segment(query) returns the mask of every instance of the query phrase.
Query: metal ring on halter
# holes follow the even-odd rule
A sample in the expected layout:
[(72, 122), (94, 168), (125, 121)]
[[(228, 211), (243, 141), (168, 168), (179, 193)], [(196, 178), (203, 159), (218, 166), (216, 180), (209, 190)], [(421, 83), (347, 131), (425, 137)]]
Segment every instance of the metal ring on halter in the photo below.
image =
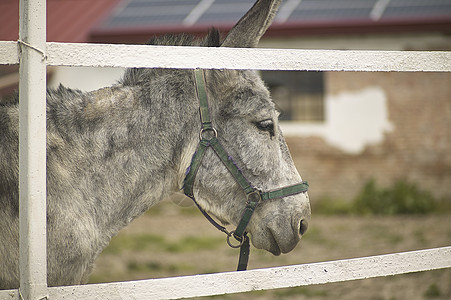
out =
[(261, 201), (262, 199), (262, 194), (258, 189), (247, 194), (247, 203), (249, 204), (250, 202), (255, 203), (255, 205)]
[(205, 139), (203, 138), (203, 134), (206, 132), (211, 131), (213, 132), (213, 137), (209, 139), (206, 138), (206, 140), (211, 140), (213, 138), (217, 138), (218, 135), (217, 130), (213, 127), (210, 127), (206, 128), (202, 128), (200, 131), (199, 136), (200, 140), (201, 140)]
[[(241, 240), (237, 240), (239, 239), (236, 240), (240, 242), (241, 243), (237, 245), (233, 245), (230, 240), (230, 238), (235, 235), (233, 235), (235, 231), (232, 231), (227, 234), (227, 244), (232, 248), (237, 248), (241, 247), (244, 243), (246, 238), (246, 236), (243, 236)], [(236, 239), (236, 237), (234, 238)]]

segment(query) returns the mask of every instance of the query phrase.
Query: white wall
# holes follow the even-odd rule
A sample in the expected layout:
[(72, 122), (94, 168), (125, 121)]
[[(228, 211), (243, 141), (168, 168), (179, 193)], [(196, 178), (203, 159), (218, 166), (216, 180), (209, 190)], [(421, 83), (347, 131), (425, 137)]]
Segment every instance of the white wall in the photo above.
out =
[(106, 67), (102, 68), (90, 67), (66, 67), (61, 66), (53, 68), (53, 75), (51, 79), (48, 83), (48, 87), (55, 88), (60, 84), (70, 88), (79, 89), (83, 91), (90, 91), (115, 84), (122, 76), (125, 69), (121, 68), (116, 68)]
[(321, 123), (312, 123), (284, 122), (280, 125), (285, 136), (318, 136), (322, 138), (329, 144), (343, 151), (356, 154), (364, 150), (365, 146), (379, 143), (383, 141), (385, 132), (391, 131), (393, 127), (388, 118), (387, 102), (387, 98), (384, 92), (381, 88), (375, 86), (373, 87), (367, 87), (361, 90), (349, 92), (344, 92), (334, 95), (327, 95), (325, 99), (325, 121)]
[[(329, 144), (345, 152), (356, 154), (364, 150), (365, 146), (382, 142), (384, 138), (384, 133), (394, 129), (388, 118), (387, 98), (382, 88), (375, 86), (366, 87), (359, 91), (345, 92), (333, 95), (325, 95), (325, 122), (319, 123), (283, 122), (281, 126), (285, 136), (320, 136)], [(394, 34), (350, 35), (343, 35), (283, 38), (268, 38), (261, 41), (258, 47), (265, 48), (312, 49), (368, 50), (418, 50), (451, 49), (451, 36), (438, 33), (414, 33), (398, 35)]]

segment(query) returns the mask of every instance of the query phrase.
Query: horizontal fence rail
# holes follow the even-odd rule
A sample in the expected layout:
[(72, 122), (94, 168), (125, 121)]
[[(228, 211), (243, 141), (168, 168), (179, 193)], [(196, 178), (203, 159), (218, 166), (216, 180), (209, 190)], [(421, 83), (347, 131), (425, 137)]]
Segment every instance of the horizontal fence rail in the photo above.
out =
[[(451, 52), (435, 51), (378, 51), (326, 50), (272, 49), (246, 49), (133, 45), (85, 44), (58, 43), (47, 42), (44, 49), (23, 42), (7, 41), (0, 41), (0, 65), (19, 64), (20, 45), (29, 47), (28, 51), (35, 51), (48, 66), (136, 67), (159, 68), (179, 68), (289, 70), (336, 71), (403, 72), (451, 72)], [(171, 299), (215, 295), (329, 283), (417, 272), (451, 267), (451, 246), (440, 248), (342, 260), (237, 272), (222, 273), (111, 283), (48, 288), (49, 299)], [(0, 290), (0, 299), (19, 299), (19, 290)]]
[[(175, 68), (238, 69), (287, 70), (344, 71), (377, 71), (416, 72), (451, 72), (451, 52), (439, 51), (388, 51), (322, 50), (239, 48), (194, 47), (134, 45), (89, 44), (79, 43), (61, 43), (49, 42), (46, 44), (45, 57), (47, 65), (60, 66), (128, 67), (165, 68)], [(0, 42), (0, 64), (17, 64), (19, 59), (17, 42)], [(44, 52), (43, 49), (35, 50)]]
[[(315, 263), (253, 270), (241, 272), (231, 272), (189, 276), (122, 282), (60, 287), (49, 287), (49, 299), (109, 299), (113, 300), (126, 299), (173, 299), (216, 295), (311, 285), (371, 278), (446, 268), (451, 267), (451, 246), (439, 248), (375, 256)], [(6, 300), (18, 299), (18, 290), (8, 290), (0, 292), (0, 300)]]

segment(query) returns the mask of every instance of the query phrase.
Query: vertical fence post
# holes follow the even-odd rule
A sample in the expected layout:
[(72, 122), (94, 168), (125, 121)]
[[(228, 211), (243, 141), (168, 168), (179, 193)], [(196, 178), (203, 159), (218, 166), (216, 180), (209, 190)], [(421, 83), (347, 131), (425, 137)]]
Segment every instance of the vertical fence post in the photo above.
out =
[(20, 21), (19, 36), (20, 60), (19, 107), (20, 111), (19, 122), (19, 210), (20, 218), (19, 222), (20, 242), (20, 297), (27, 300), (46, 299), (48, 294), (47, 286), (46, 193), (46, 63), (45, 59), (46, 41), (46, 0), (20, 0)]

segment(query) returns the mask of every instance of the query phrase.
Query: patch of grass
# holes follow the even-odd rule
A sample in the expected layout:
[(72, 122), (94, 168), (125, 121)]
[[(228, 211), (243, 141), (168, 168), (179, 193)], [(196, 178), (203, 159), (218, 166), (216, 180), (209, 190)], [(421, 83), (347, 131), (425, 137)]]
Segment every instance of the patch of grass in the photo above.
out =
[(449, 197), (444, 197), (440, 199), (437, 200), (435, 207), (435, 212), (440, 213), (447, 213), (451, 212), (451, 196), (447, 196)]
[(427, 241), (425, 232), (424, 231), (422, 228), (418, 228), (420, 229), (416, 229), (413, 234), (414, 234), (414, 236), (420, 245), (421, 244), (426, 244)]
[(322, 245), (329, 248), (329, 249), (333, 249), (337, 247), (337, 240), (333, 238), (329, 238), (322, 232), (320, 228), (313, 226), (311, 226), (304, 236), (302, 238), (304, 243), (311, 243), (319, 245)]
[(194, 206), (186, 207), (182, 207), (179, 211), (180, 214), (183, 215), (196, 215), (200, 213), (199, 209), (196, 206), (192, 205)]
[(321, 197), (317, 202), (312, 202), (312, 214), (316, 214), (316, 213), (324, 215), (334, 215), (336, 214), (345, 215), (353, 213), (353, 205), (350, 201), (346, 201), (341, 199), (336, 199), (329, 196)]
[(149, 234), (139, 234), (135, 235), (122, 235), (116, 236), (112, 238), (109, 245), (103, 252), (110, 254), (117, 254), (125, 250), (138, 251), (142, 251), (150, 249), (157, 249), (162, 247), (166, 242), (164, 236), (155, 235)]
[(363, 227), (363, 229), (367, 236), (371, 238), (372, 241), (382, 241), (390, 245), (396, 245), (400, 243), (404, 240), (404, 236), (391, 232), (390, 228), (380, 225), (378, 226), (368, 225)]
[(192, 270), (194, 267), (186, 264), (166, 264), (159, 261), (155, 261), (153, 260), (145, 262), (138, 262), (134, 260), (130, 260), (127, 265), (127, 269), (129, 272), (152, 273), (160, 272), (164, 271), (165, 272), (174, 273), (182, 271)]
[(165, 248), (168, 252), (176, 253), (185, 252), (194, 252), (202, 250), (212, 250), (218, 248), (224, 244), (224, 239), (217, 237), (211, 238), (213, 237), (193, 236), (187, 236), (176, 242), (168, 243)]
[(413, 184), (402, 180), (395, 182), (392, 186), (385, 188), (378, 186), (374, 180), (369, 180), (364, 185), (356, 197), (351, 201), (347, 201), (330, 197), (322, 197), (319, 201), (312, 203), (312, 212), (316, 214), (331, 215), (335, 214), (344, 215), (352, 214), (361, 215), (398, 215), (417, 214), (440, 213), (451, 212), (451, 202), (444, 199), (437, 199), (429, 192), (420, 188), (417, 184)]
[(305, 241), (319, 243), (317, 244), (322, 244), (326, 242), (327, 240), (323, 235), (321, 231), (318, 227), (312, 227), (314, 226), (310, 227), (306, 234), (303, 236), (303, 240)]
[(175, 253), (188, 252), (193, 252), (203, 250), (212, 250), (223, 245), (224, 241), (223, 238), (216, 237), (188, 236), (176, 241), (167, 241), (164, 236), (148, 234), (137, 234), (133, 235), (120, 235), (113, 237), (108, 247), (102, 252), (109, 254), (118, 254), (124, 251), (147, 251), (151, 250), (156, 251), (162, 251)]
[(374, 180), (370, 180), (365, 185), (354, 201), (355, 211), (362, 214), (390, 215), (409, 214), (426, 214), (434, 211), (436, 202), (432, 194), (419, 188), (417, 185), (405, 182), (406, 181), (398, 181), (391, 187), (385, 188), (381, 188), (377, 186)]
[(437, 298), (441, 296), (441, 292), (439, 287), (435, 284), (431, 284), (425, 292), (424, 295), (425, 298)]
[(152, 207), (144, 213), (147, 215), (150, 216), (156, 216), (161, 214), (164, 209), (163, 208), (161, 204), (158, 204)]
[(144, 263), (140, 263), (136, 261), (129, 261), (127, 265), (127, 270), (131, 272), (144, 272), (150, 271), (148, 272), (156, 271), (160, 271), (163, 269), (163, 265), (160, 262), (156, 261), (151, 261)]

